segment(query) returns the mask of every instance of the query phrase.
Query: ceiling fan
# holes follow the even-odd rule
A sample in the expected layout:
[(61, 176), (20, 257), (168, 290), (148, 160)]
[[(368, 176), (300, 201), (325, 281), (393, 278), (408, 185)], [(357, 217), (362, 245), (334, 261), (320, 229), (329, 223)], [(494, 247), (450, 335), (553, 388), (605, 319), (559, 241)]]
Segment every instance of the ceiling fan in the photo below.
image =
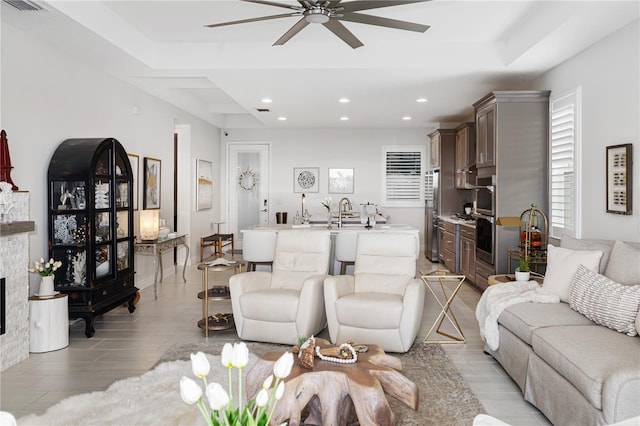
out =
[(274, 46), (284, 44), (306, 27), (309, 23), (322, 24), (337, 36), (354, 49), (363, 46), (362, 42), (339, 21), (347, 21), (417, 32), (425, 32), (431, 26), (359, 13), (355, 13), (364, 10), (422, 2), (431, 0), (355, 0), (342, 3), (342, 0), (297, 0), (300, 5), (294, 5), (264, 0), (240, 0), (244, 1), (289, 9), (294, 12), (215, 24), (205, 25), (210, 28), (290, 17), (301, 16), (300, 20), (275, 42)]

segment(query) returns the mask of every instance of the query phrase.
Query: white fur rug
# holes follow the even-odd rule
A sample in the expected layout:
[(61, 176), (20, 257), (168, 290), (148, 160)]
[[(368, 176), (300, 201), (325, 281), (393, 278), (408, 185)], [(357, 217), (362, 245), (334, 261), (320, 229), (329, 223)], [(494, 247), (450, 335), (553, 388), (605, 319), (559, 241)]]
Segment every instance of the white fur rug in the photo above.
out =
[[(29, 415), (18, 419), (18, 426), (56, 425), (65, 426), (112, 425), (206, 425), (198, 409), (183, 402), (180, 395), (179, 382), (183, 375), (194, 379), (190, 361), (172, 361), (160, 364), (152, 370), (140, 376), (123, 379), (112, 384), (107, 390), (77, 395), (66, 399), (51, 407), (42, 415)], [(228, 381), (227, 370), (221, 365), (219, 356), (208, 355), (211, 366), (209, 381), (218, 381), (226, 390)], [(250, 353), (249, 367), (255, 362), (256, 356)], [(234, 392), (237, 392), (237, 384), (234, 383)]]

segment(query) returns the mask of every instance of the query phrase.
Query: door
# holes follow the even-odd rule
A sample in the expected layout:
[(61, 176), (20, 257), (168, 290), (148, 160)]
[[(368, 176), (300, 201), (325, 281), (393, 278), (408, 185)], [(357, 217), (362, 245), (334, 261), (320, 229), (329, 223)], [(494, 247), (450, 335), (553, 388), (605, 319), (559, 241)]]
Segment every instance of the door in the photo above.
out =
[(228, 201), (229, 211), (228, 225), (229, 232), (233, 232), (240, 241), (241, 239), (241, 230), (249, 228), (256, 225), (265, 226), (269, 224), (269, 198), (268, 194), (269, 182), (270, 147), (267, 143), (255, 144), (231, 143), (229, 147), (228, 166), (229, 197)]

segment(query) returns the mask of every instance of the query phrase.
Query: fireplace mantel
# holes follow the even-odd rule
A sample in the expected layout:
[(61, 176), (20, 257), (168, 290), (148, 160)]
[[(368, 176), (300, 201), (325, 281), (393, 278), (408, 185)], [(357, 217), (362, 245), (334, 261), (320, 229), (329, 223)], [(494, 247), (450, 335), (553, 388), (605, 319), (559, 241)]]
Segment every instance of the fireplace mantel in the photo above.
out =
[(35, 231), (35, 221), (16, 221), (16, 222), (0, 224), (0, 237), (5, 237), (21, 233)]

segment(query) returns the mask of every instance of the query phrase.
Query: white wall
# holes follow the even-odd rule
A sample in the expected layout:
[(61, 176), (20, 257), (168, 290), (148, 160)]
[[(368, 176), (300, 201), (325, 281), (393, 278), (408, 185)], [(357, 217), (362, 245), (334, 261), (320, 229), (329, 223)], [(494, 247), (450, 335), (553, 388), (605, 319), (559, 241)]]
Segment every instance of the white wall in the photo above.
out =
[[(173, 136), (176, 123), (190, 127), (190, 165), (194, 168), (195, 157), (214, 161), (214, 174), (219, 172), (220, 130), (132, 86), (76, 61), (54, 48), (3, 21), (2, 30), (2, 128), (7, 131), (13, 168), (12, 179), (21, 189), (31, 192), (31, 217), (36, 223), (36, 231), (30, 235), (30, 259), (39, 258), (47, 253), (47, 236), (46, 175), (50, 158), (59, 143), (68, 138), (87, 137), (113, 137), (120, 141), (128, 152), (140, 155), (140, 169), (144, 157), (159, 158), (162, 162), (161, 216), (172, 224), (173, 206)], [(210, 225), (219, 215), (219, 189), (214, 196), (214, 209), (196, 213), (193, 201), (189, 203), (191, 234), (191, 257), (196, 258), (199, 250), (199, 236), (209, 233)], [(149, 257), (136, 256), (136, 285), (151, 283), (152, 262)], [(186, 190), (192, 200), (194, 178), (190, 178)], [(168, 254), (164, 265), (172, 265)], [(193, 177), (196, 171), (189, 170), (188, 176)], [(139, 114), (132, 113), (134, 106), (138, 108)]]
[[(387, 208), (382, 205), (382, 145), (418, 145), (427, 146), (427, 129), (410, 129), (227, 129), (228, 136), (223, 137), (223, 145), (229, 142), (271, 142), (270, 187), (270, 223), (275, 223), (275, 212), (280, 211), (287, 211), (290, 224), (297, 211), (301, 211), (301, 194), (294, 192), (293, 171), (294, 167), (319, 167), (319, 193), (306, 193), (306, 207), (311, 215), (322, 215), (326, 217), (326, 212), (321, 204), (327, 196), (331, 196), (335, 208), (342, 195), (347, 197), (351, 200), (353, 208), (360, 210), (360, 203), (369, 202), (379, 204), (382, 211), (389, 214), (391, 223), (409, 224), (423, 231), (424, 224), (424, 208)], [(350, 194), (328, 194), (328, 168), (354, 168), (354, 193)]]
[[(551, 89), (553, 94), (560, 94), (580, 86), (582, 87), (582, 139), (583, 143), (582, 160), (582, 201), (580, 207), (583, 219), (581, 237), (586, 238), (607, 238), (640, 242), (640, 106), (640, 24), (638, 20), (534, 80), (534, 89)], [(632, 215), (628, 216), (606, 213), (605, 183), (606, 179), (605, 146), (633, 143), (634, 170), (633, 183), (634, 194)]]

